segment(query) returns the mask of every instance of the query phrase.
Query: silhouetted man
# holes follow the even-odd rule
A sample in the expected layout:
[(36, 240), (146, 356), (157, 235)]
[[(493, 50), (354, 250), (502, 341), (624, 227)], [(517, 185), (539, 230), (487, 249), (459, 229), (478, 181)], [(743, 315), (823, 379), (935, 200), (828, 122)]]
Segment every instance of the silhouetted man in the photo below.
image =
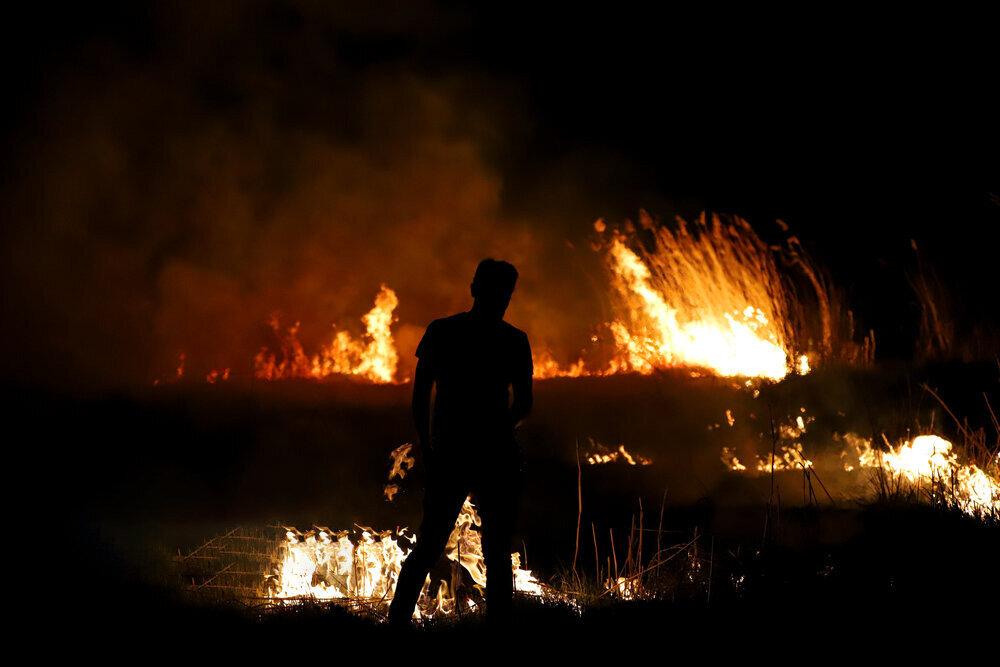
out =
[[(520, 476), (520, 458), (514, 435), (515, 426), (529, 413), (532, 403), (532, 358), (526, 333), (503, 321), (518, 275), (514, 265), (486, 258), (478, 266), (470, 289), (475, 301), (471, 311), (432, 321), (418, 347), (412, 406), (426, 472), (422, 520), (416, 545), (403, 564), (388, 617), (395, 626), (408, 624), (428, 572), (440, 558), (467, 494), (474, 494), (482, 520), (482, 545), (487, 568), (487, 612), (490, 619), (508, 617), (513, 594), (511, 544)], [(432, 430), (430, 404), (432, 387), (436, 387)]]

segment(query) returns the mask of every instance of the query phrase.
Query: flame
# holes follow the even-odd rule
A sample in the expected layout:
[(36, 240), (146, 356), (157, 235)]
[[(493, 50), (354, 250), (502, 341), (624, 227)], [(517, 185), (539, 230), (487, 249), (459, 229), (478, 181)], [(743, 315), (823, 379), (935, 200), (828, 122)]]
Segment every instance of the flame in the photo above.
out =
[[(392, 598), (402, 563), (409, 551), (400, 545), (403, 539), (415, 544), (416, 538), (404, 528), (393, 531), (378, 532), (366, 527), (359, 527), (360, 536), (352, 542), (351, 531), (332, 531), (327, 528), (319, 528), (303, 533), (293, 528), (287, 528), (284, 543), (279, 547), (275, 569), (269, 577), (269, 597), (273, 600), (307, 599), (328, 600), (340, 599), (377, 604), (388, 603)], [(477, 587), (485, 586), (487, 573), (482, 551), (480, 528), (482, 523), (474, 504), (467, 497), (447, 543), (445, 554), (448, 559), (460, 565), (469, 575)], [(456, 594), (446, 582), (442, 582), (434, 596), (430, 594), (431, 581), (428, 575), (414, 617), (425, 618), (452, 613), (456, 607)], [(521, 568), (520, 554), (514, 553), (512, 557), (512, 570), (515, 581), (515, 590), (532, 596), (555, 595), (546, 591), (531, 572)]]
[[(1000, 453), (986, 468), (994, 468), (993, 475), (975, 465), (960, 462), (951, 442), (937, 435), (920, 435), (911, 441), (905, 440), (894, 446), (883, 436), (885, 449), (873, 447), (871, 440), (849, 432), (842, 437), (835, 436), (835, 440), (842, 440), (846, 445), (839, 455), (840, 465), (845, 472), (880, 471), (888, 474), (894, 482), (904, 484), (906, 488), (927, 491), (932, 496), (954, 504), (967, 513), (974, 515), (983, 512), (1000, 514), (1000, 481), (996, 478), (1000, 468)], [(814, 468), (815, 463), (806, 457), (801, 443), (796, 441), (812, 418), (797, 416), (795, 426), (781, 425), (779, 431), (783, 437), (793, 438), (793, 443), (778, 448), (773, 460), (770, 453), (763, 457), (758, 456), (756, 471), (766, 473), (784, 470), (801, 470)], [(732, 471), (747, 471), (747, 466), (738, 459), (733, 448), (723, 447), (721, 460)]]
[[(871, 440), (847, 433), (844, 439), (857, 457), (859, 469), (880, 469), (906, 482), (916, 488), (925, 488), (931, 491), (938, 490), (949, 500), (953, 500), (963, 511), (972, 514), (984, 511), (1000, 513), (1000, 482), (974, 464), (963, 464), (958, 461), (951, 442), (937, 435), (922, 435), (893, 447), (886, 440), (887, 450), (872, 448)], [(845, 469), (851, 470), (855, 467), (845, 461)], [(995, 462), (1000, 470), (1000, 454)], [(846, 458), (853, 458), (849, 453)]]
[(590, 441), (592, 452), (587, 455), (587, 462), (591, 465), (597, 465), (617, 462), (620, 459), (633, 466), (638, 465), (646, 466), (652, 464), (652, 460), (637, 454), (633, 455), (628, 452), (623, 444), (619, 445), (618, 449), (613, 451), (591, 439)]
[(286, 542), (281, 548), (281, 558), (276, 572), (271, 597), (277, 599), (308, 597), (323, 600), (346, 598), (383, 598), (394, 589), (402, 561), (406, 554), (391, 531), (374, 534), (370, 529), (363, 529), (360, 538), (356, 544), (350, 540), (350, 531), (333, 532), (325, 528), (303, 534), (292, 527), (286, 531)]
[[(805, 456), (801, 443), (794, 443), (794, 445), (777, 447), (774, 456), (769, 452), (764, 456), (758, 456), (755, 468), (756, 472), (769, 473), (773, 471), (792, 470), (801, 470), (814, 467), (814, 462)], [(747, 471), (747, 467), (735, 454), (735, 449), (728, 447), (723, 447), (721, 457), (722, 462), (732, 471)]]
[(183, 377), (186, 358), (186, 353), (180, 353), (178, 363), (174, 377), (168, 379), (161, 382), (159, 379), (154, 380), (153, 385), (156, 386), (162, 384), (167, 384), (176, 382)]
[(383, 284), (375, 300), (375, 306), (361, 318), (367, 330), (363, 340), (355, 340), (348, 332), (338, 331), (330, 343), (321, 347), (320, 351), (311, 357), (307, 355), (297, 337), (298, 323), (289, 328), (285, 334), (280, 333), (278, 316), (271, 316), (270, 325), (280, 343), (281, 351), (280, 361), (275, 353), (264, 346), (255, 358), (255, 377), (270, 380), (293, 378), (321, 379), (334, 375), (348, 375), (366, 379), (376, 383), (395, 383), (398, 355), (391, 332), (391, 325), (394, 321), (393, 312), (400, 302), (394, 291)]
[(801, 470), (814, 467), (814, 462), (805, 457), (802, 444), (797, 442), (789, 446), (780, 446), (773, 455), (769, 452), (764, 458), (758, 458), (757, 471), (769, 473), (773, 471), (788, 470)]
[(808, 357), (805, 355), (801, 355), (798, 362), (797, 371), (799, 375), (805, 375), (809, 373), (811, 369), (809, 363)]
[(394, 478), (399, 477), (400, 480), (404, 479), (406, 474), (415, 464), (415, 459), (408, 455), (414, 446), (410, 443), (405, 443), (394, 449), (390, 454), (392, 461), (392, 465), (388, 479), (390, 483), (385, 486), (383, 493), (385, 500), (389, 502), (393, 501), (395, 495), (401, 490), (397, 484), (391, 483)]
[[(815, 421), (815, 417), (807, 414), (803, 406), (798, 415), (787, 417), (790, 423), (782, 422), (777, 425), (775, 434), (781, 442), (789, 444), (775, 444), (773, 452), (768, 452), (763, 456), (757, 456), (755, 471), (763, 473), (787, 470), (803, 470), (815, 467), (815, 463), (805, 456), (803, 446), (799, 439), (807, 430), (809, 424)], [(723, 447), (721, 457), (722, 462), (732, 471), (747, 471), (747, 466), (738, 459), (733, 448)], [(733, 426), (735, 418), (727, 408), (726, 415), (729, 426)]]
[(743, 471), (747, 470), (746, 466), (737, 458), (733, 449), (729, 447), (723, 447), (721, 458), (722, 462), (732, 471)]
[[(740, 376), (781, 380), (792, 370), (794, 358), (788, 340), (786, 311), (781, 281), (767, 248), (745, 224), (725, 228), (716, 216), (710, 228), (700, 219), (697, 234), (689, 233), (683, 220), (676, 234), (662, 226), (654, 230), (658, 251), (644, 254), (643, 258), (626, 246), (626, 237), (615, 232), (606, 255), (621, 316), (608, 324), (620, 354), (614, 365), (648, 375), (655, 369), (682, 366), (704, 367), (721, 376)], [(808, 369), (808, 360), (800, 356), (797, 368)]]
[(393, 463), (389, 476), (390, 481), (398, 476), (400, 479), (404, 479), (407, 471), (413, 468), (415, 464), (415, 459), (409, 455), (413, 447), (412, 443), (405, 443), (393, 450), (390, 455)]
[(621, 577), (613, 577), (604, 582), (604, 589), (623, 600), (630, 600), (639, 598), (640, 586), (636, 579)]
[(206, 377), (206, 381), (211, 384), (213, 384), (219, 381), (227, 381), (229, 378), (230, 368), (223, 369), (211, 370)]
[(533, 366), (533, 377), (536, 379), (545, 379), (561, 377), (579, 377), (592, 374), (586, 369), (584, 360), (581, 358), (576, 362), (566, 367), (561, 366), (553, 357), (549, 351), (544, 349), (532, 354)]
[[(689, 227), (682, 219), (677, 230), (655, 225), (643, 211), (640, 219), (645, 243), (638, 243), (639, 236), (629, 222), (626, 233), (611, 229), (609, 241), (598, 244), (611, 279), (611, 301), (617, 316), (604, 324), (606, 336), (590, 335), (594, 344), (603, 338), (615, 347), (601, 368), (589, 368), (583, 356), (565, 366), (556, 361), (550, 350), (540, 347), (533, 355), (535, 379), (608, 375), (629, 372), (649, 374), (660, 368), (693, 367), (720, 376), (780, 380), (791, 372), (805, 375), (811, 371), (811, 357), (795, 351), (794, 339), (806, 339), (804, 317), (786, 276), (778, 271), (774, 248), (763, 243), (744, 219), (701, 216)], [(395, 292), (383, 284), (372, 309), (361, 318), (367, 332), (359, 340), (340, 330), (315, 354), (308, 355), (298, 338), (299, 322), (282, 331), (276, 314), (268, 321), (278, 342), (277, 349), (262, 348), (254, 360), (254, 377), (270, 380), (293, 378), (321, 379), (335, 375), (350, 376), (377, 383), (397, 383), (398, 356), (391, 330), (399, 300)], [(815, 291), (821, 331), (817, 335), (823, 350), (830, 352), (831, 303), (826, 284), (790, 237), (783, 257), (800, 266)], [(601, 235), (609, 229), (600, 219), (593, 226)], [(212, 371), (206, 381), (216, 382), (224, 371)]]
[[(350, 539), (351, 531), (332, 532), (326, 527), (303, 533), (293, 528), (286, 529), (286, 540), (279, 550), (276, 569), (269, 577), (271, 598), (275, 600), (310, 598), (322, 600), (339, 599), (379, 604), (391, 601), (402, 564), (409, 550), (404, 551), (396, 537), (415, 543), (416, 538), (404, 528), (393, 531), (378, 532), (360, 526), (361, 535), (356, 543)], [(486, 569), (481, 540), (482, 521), (471, 499), (467, 496), (445, 547), (446, 558), (462, 567), (480, 590), (486, 585)], [(415, 613), (416, 618), (452, 613), (456, 608), (458, 592), (442, 580), (435, 595), (430, 594), (431, 582), (429, 575), (423, 586)], [(534, 596), (546, 594), (532, 573), (520, 567), (520, 555), (515, 552), (512, 556), (512, 569), (515, 580), (515, 590)], [(403, 480), (416, 461), (409, 455), (414, 445), (405, 442), (390, 453), (392, 465), (389, 475), (390, 482), (397, 477)], [(384, 488), (384, 496), (390, 503), (399, 491), (399, 485), (390, 483)], [(469, 606), (476, 606), (470, 599)]]

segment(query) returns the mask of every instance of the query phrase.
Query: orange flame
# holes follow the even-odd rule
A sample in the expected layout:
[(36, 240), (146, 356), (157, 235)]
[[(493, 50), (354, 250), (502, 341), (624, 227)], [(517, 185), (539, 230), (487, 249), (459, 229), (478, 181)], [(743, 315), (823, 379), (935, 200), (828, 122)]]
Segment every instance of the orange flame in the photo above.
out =
[[(887, 450), (873, 448), (870, 440), (848, 433), (844, 439), (857, 457), (859, 468), (880, 469), (903, 480), (914, 487), (941, 491), (948, 500), (954, 501), (965, 513), (974, 514), (984, 511), (1000, 514), (1000, 481), (974, 464), (964, 464), (959, 461), (951, 442), (935, 435), (922, 435), (893, 447), (886, 440)], [(992, 464), (1000, 472), (1000, 453)], [(845, 470), (854, 470), (854, 466), (845, 462)]]
[[(849, 432), (842, 437), (834, 436), (834, 440), (841, 440), (846, 444), (839, 457), (843, 471), (857, 473), (866, 470), (880, 471), (891, 476), (896, 487), (925, 491), (954, 504), (968, 514), (1000, 513), (1000, 453), (984, 470), (976, 465), (960, 462), (951, 442), (937, 435), (921, 435), (893, 446), (884, 436), (885, 448), (881, 449), (872, 446), (872, 441)], [(805, 456), (802, 445), (797, 439), (806, 428), (801, 416), (796, 419), (797, 426), (782, 425), (778, 428), (781, 436), (792, 440), (791, 444), (778, 447), (775, 456), (758, 457), (756, 471), (765, 473), (784, 470), (803, 470), (815, 467), (813, 462)], [(747, 467), (736, 456), (733, 448), (723, 447), (721, 460), (732, 471), (747, 471)]]
[[(809, 372), (808, 357), (793, 355), (789, 298), (769, 247), (756, 236), (748, 223), (738, 218), (725, 226), (717, 215), (708, 223), (702, 215), (691, 232), (683, 220), (675, 233), (665, 226), (654, 226), (646, 215), (640, 220), (655, 243), (655, 251), (629, 249), (626, 235), (615, 231), (606, 252), (618, 317), (608, 324), (620, 354), (610, 370), (630, 370), (649, 375), (654, 369), (686, 366), (706, 368), (721, 376), (739, 376), (780, 380), (792, 371)], [(606, 228), (600, 220), (594, 227), (600, 232)]]
[(213, 384), (219, 381), (227, 381), (229, 378), (230, 368), (226, 368), (224, 369), (218, 369), (210, 371), (207, 375), (206, 380), (208, 383)]
[(154, 380), (153, 385), (157, 386), (161, 384), (167, 384), (176, 382), (183, 377), (186, 358), (185, 353), (180, 353), (179, 358), (178, 365), (175, 372), (175, 376), (161, 382), (159, 379)]
[(257, 378), (271, 380), (293, 378), (321, 379), (334, 375), (347, 375), (363, 378), (376, 383), (395, 383), (398, 356), (391, 331), (391, 325), (394, 321), (393, 312), (400, 302), (394, 291), (382, 284), (373, 308), (361, 318), (366, 328), (365, 340), (354, 340), (348, 332), (338, 331), (328, 345), (322, 346), (319, 352), (311, 357), (307, 355), (297, 337), (298, 323), (288, 329), (286, 334), (281, 334), (277, 316), (272, 317), (270, 324), (281, 345), (281, 359), (267, 348), (262, 348), (255, 358), (255, 374)]
[(567, 367), (563, 367), (556, 361), (548, 350), (544, 349), (533, 353), (532, 357), (533, 363), (533, 377), (536, 379), (547, 379), (561, 377), (579, 377), (592, 374), (585, 367), (585, 361), (581, 359)]
[(616, 450), (611, 450), (603, 445), (591, 439), (591, 452), (585, 456), (589, 465), (596, 465), (614, 463), (620, 460), (632, 466), (638, 465), (647, 466), (652, 464), (652, 460), (637, 454), (630, 454), (622, 443)]
[(405, 443), (392, 451), (390, 455), (393, 462), (388, 479), (390, 483), (385, 486), (384, 491), (384, 497), (388, 502), (392, 502), (395, 496), (400, 490), (397, 484), (391, 483), (394, 478), (399, 477), (400, 480), (404, 479), (406, 474), (415, 464), (415, 459), (409, 455), (413, 445), (410, 443)]
[[(269, 577), (269, 598), (276, 600), (315, 599), (323, 600), (344, 599), (375, 604), (388, 603), (392, 598), (402, 563), (409, 551), (399, 545), (403, 539), (413, 543), (417, 540), (404, 529), (379, 532), (363, 527), (356, 541), (351, 540), (351, 531), (332, 531), (327, 528), (319, 527), (303, 533), (293, 528), (286, 528), (286, 540), (279, 549), (276, 567)], [(467, 497), (444, 551), (447, 558), (461, 566), (478, 586), (485, 586), (487, 573), (482, 551), (481, 534), (475, 527), (481, 526), (481, 520), (471, 499)], [(431, 581), (428, 575), (413, 616), (423, 618), (452, 613), (456, 605), (456, 592), (445, 582), (441, 582), (436, 595), (430, 595)], [(520, 567), (520, 555), (515, 553), (512, 557), (512, 570), (515, 581), (515, 590), (533, 596), (556, 595), (546, 592), (531, 572)]]

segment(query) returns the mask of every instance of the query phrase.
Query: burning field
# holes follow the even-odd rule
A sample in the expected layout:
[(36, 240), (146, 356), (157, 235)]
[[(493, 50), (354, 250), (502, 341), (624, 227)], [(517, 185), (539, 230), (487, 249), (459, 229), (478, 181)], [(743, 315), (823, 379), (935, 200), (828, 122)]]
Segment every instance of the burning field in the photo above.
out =
[[(431, 321), (470, 309), (472, 272), (485, 256), (510, 261), (520, 273), (505, 319), (530, 340), (535, 405), (516, 433), (523, 460), (512, 567), (516, 590), (513, 651), (537, 643), (588, 649), (600, 641), (623, 653), (645, 642), (668, 657), (728, 644), (810, 655), (858, 634), (919, 646), (923, 629), (960, 615), (967, 645), (1000, 593), (996, 568), (1000, 545), (1000, 308), (994, 275), (1000, 198), (982, 170), (958, 148), (996, 133), (974, 122), (981, 58), (920, 57), (936, 32), (911, 45), (892, 15), (871, 47), (848, 26), (828, 45), (807, 29), (763, 34), (744, 21), (602, 16), (587, 34), (561, 8), (469, 8), (434, 2), (379, 9), (295, 0), (257, 3), (118, 3), (52, 12), (28, 7), (8, 28), (11, 100), (4, 110), (0, 243), (4, 247), (0, 371), (11, 424), (9, 477), (30, 482), (10, 503), (21, 519), (12, 597), (67, 641), (192, 646), (202, 637), (252, 653), (269, 641), (285, 661), (315, 658), (351, 645), (370, 652), (406, 650), (385, 622), (403, 561), (417, 543), (426, 473), (411, 408), (418, 345)], [(469, 495), (414, 610), (413, 646), (464, 649), (490, 637), (480, 498)], [(967, 143), (951, 127), (974, 128)]]
[[(563, 363), (548, 351), (535, 352), (536, 411), (518, 435), (526, 462), (519, 545), (513, 556), (517, 595), (566, 624), (586, 623), (618, 605), (661, 604), (660, 614), (695, 608), (726, 614), (760, 605), (823, 604), (835, 609), (873, 585), (887, 604), (940, 593), (921, 578), (939, 553), (924, 530), (940, 530), (972, 540), (969, 558), (978, 563), (995, 546), (1000, 508), (1000, 435), (992, 401), (996, 364), (940, 364), (900, 370), (875, 362), (873, 335), (855, 336), (850, 315), (820, 268), (791, 239), (783, 245), (766, 245), (743, 219), (712, 216), (667, 227), (644, 215), (636, 225), (595, 224), (592, 249), (604, 262), (611, 318), (592, 327), (591, 345)], [(103, 490), (86, 509), (124, 553), (155, 575), (182, 607), (239, 608), (261, 620), (335, 607), (377, 625), (384, 619), (403, 560), (416, 541), (423, 468), (409, 438), (409, 379), (402, 370), (394, 335), (400, 298), (383, 284), (357, 335), (340, 329), (311, 352), (297, 337), (298, 326), (270, 322), (273, 339), (252, 360), (191, 377), (182, 357), (174, 374), (118, 403), (74, 406), (85, 433), (105, 429), (108, 448), (71, 459), (93, 473), (85, 482)], [(459, 516), (440, 565), (428, 576), (414, 616), (430, 628), (476, 619), (483, 608), (486, 576), (476, 499), (469, 497)], [(982, 425), (957, 417), (976, 410), (966, 401), (974, 386)], [(136, 431), (144, 434), (143, 454), (128, 458)], [(82, 495), (81, 479), (58, 482)]]
[[(1000, 432), (987, 394), (982, 395), (998, 440), (988, 440), (984, 428), (972, 434), (935, 392), (925, 386), (931, 419), (939, 413), (955, 421), (941, 430), (965, 436), (960, 448), (917, 420), (904, 438), (886, 428), (869, 437), (851, 427), (857, 406), (815, 395), (790, 404), (803, 388), (872, 374), (872, 335), (857, 343), (842, 334), (842, 308), (821, 272), (792, 238), (777, 248), (763, 243), (745, 220), (715, 216), (671, 227), (655, 223), (643, 213), (638, 226), (629, 223), (619, 231), (598, 220), (593, 248), (605, 261), (614, 319), (599, 326), (585, 355), (563, 367), (548, 353), (535, 357), (535, 380), (562, 382), (572, 404), (580, 381), (608, 402), (624, 383), (664, 392), (668, 386), (702, 394), (702, 398), (666, 401), (692, 410), (690, 403), (717, 403), (707, 414), (687, 419), (686, 428), (702, 426), (707, 432), (682, 437), (705, 452), (719, 452), (715, 471), (702, 470), (700, 460), (689, 469), (718, 490), (744, 477), (749, 489), (765, 477), (769, 488), (761, 531), (766, 543), (784, 497), (785, 507), (836, 508), (858, 503), (905, 498), (995, 523), (1000, 513)], [(529, 453), (565, 460), (570, 441), (577, 466), (594, 466), (592, 475), (620, 476), (623, 467), (651, 467), (643, 482), (663, 484), (658, 523), (646, 525), (645, 510), (657, 517), (656, 493), (641, 487), (634, 489), (639, 515), (632, 511), (629, 531), (598, 536), (595, 520), (584, 532), (582, 469), (576, 491), (578, 510), (572, 566), (545, 579), (519, 566), (526, 553), (514, 552), (516, 590), (525, 596), (578, 608), (600, 598), (631, 600), (661, 597), (655, 573), (686, 559), (688, 568), (698, 566), (698, 526), (686, 543), (663, 545), (663, 519), (670, 487), (683, 502), (692, 490), (670, 479), (680, 453), (689, 447), (678, 442), (679, 425), (658, 421), (656, 433), (609, 435), (606, 424), (589, 427), (571, 418), (551, 443), (530, 442)], [(403, 560), (417, 538), (406, 526), (378, 530), (356, 520), (352, 528), (271, 526), (271, 537), (239, 527), (177, 558), (192, 576), (191, 592), (224, 594), (270, 607), (321, 601), (341, 604), (375, 618), (383, 618)], [(366, 329), (358, 340), (342, 330), (310, 356), (296, 337), (298, 323), (283, 331), (273, 319), (274, 349), (263, 347), (254, 360), (253, 381), (357, 382), (405, 391), (408, 378), (397, 377), (399, 356), (391, 333), (399, 298), (384, 284), (371, 311), (360, 318)], [(486, 575), (478, 529), (482, 525), (472, 498), (467, 499), (445, 551), (452, 570), (444, 579), (427, 578), (415, 616), (420, 620), (459, 616), (481, 609)], [(394, 503), (415, 463), (411, 443), (394, 447), (383, 499)], [(204, 377), (209, 384), (241, 381), (226, 368)], [(589, 550), (595, 567), (579, 563), (581, 533)], [(713, 502), (749, 502), (754, 496), (745, 490)], [(254, 560), (242, 562), (248, 544), (255, 545)], [(182, 367), (171, 382), (184, 380)]]

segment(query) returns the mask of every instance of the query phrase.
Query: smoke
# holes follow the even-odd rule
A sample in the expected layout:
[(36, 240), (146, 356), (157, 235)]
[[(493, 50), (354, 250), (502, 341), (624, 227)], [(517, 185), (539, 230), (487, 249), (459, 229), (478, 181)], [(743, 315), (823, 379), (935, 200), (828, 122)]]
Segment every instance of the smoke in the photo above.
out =
[(300, 338), (310, 350), (337, 324), (356, 333), (382, 282), (399, 293), (397, 337), (405, 372), (423, 327), (431, 320), (469, 306), (468, 284), (477, 262), (487, 256), (508, 259), (523, 276), (508, 319), (551, 339), (572, 319), (583, 337), (591, 314), (551, 313), (561, 292), (579, 300), (573, 265), (581, 251), (567, 249), (560, 229), (502, 212), (503, 183), (489, 156), (518, 133), (517, 91), (501, 80), (455, 67), (425, 73), (391, 58), (368, 62), (355, 41), (392, 42), (414, 32), (414, 25), (369, 22), (369, 17), (328, 15), (307, 6), (279, 12), (264, 4), (237, 11), (191, 9), (142, 17), (142, 45), (99, 34), (77, 43), (57, 67), (52, 67), (28, 117), (16, 128), (12, 175), (4, 197), (10, 224), (5, 226), (4, 309), (5, 376), (53, 382), (133, 384), (171, 375), (181, 352), (187, 356), (186, 373), (203, 376), (211, 368), (232, 367), (234, 376), (249, 375), (254, 353), (270, 340), (265, 321), (276, 312), (285, 326), (301, 321)]

